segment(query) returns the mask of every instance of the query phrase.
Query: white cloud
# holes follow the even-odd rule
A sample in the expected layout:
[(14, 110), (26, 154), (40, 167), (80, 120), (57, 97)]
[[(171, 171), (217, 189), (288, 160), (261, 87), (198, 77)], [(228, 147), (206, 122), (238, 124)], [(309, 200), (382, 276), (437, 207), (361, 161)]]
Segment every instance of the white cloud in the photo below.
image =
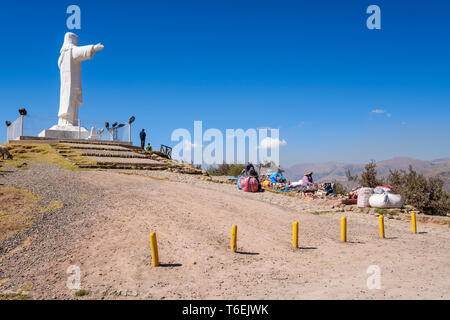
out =
[(267, 149), (280, 148), (278, 147), (283, 146), (287, 145), (287, 143), (285, 139), (281, 140), (277, 138), (275, 138), (267, 137), (263, 139), (258, 147), (259, 148), (263, 149)]
[(371, 111), (371, 113), (378, 114), (385, 114), (387, 118), (390, 118), (392, 116), (391, 113), (387, 113), (387, 110), (377, 109), (375, 109)]

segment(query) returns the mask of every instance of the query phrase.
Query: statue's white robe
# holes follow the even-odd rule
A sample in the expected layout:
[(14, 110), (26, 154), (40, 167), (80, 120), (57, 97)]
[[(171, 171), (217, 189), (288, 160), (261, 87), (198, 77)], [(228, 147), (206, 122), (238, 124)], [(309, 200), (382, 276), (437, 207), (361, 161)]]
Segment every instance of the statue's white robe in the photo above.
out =
[(65, 126), (69, 125), (78, 126), (78, 110), (82, 103), (81, 71), (81, 62), (88, 59), (91, 59), (95, 53), (93, 45), (81, 46), (74, 46), (74, 45), (61, 51), (61, 54), (58, 61), (58, 65), (60, 69), (61, 86), (60, 89), (60, 105), (58, 114), (59, 120), (58, 125)]

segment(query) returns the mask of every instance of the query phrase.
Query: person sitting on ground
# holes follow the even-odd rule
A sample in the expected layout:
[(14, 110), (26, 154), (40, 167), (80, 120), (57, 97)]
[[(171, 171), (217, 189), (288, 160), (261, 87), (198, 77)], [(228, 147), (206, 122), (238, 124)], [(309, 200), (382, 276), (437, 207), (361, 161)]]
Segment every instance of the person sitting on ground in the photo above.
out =
[(146, 147), (146, 151), (148, 151), (148, 152), (152, 151), (152, 148), (149, 142)]
[(308, 186), (313, 185), (313, 180), (312, 176), (313, 172), (310, 171), (306, 171), (304, 177), (302, 179), (302, 186)]
[(253, 168), (251, 168), (248, 173), (249, 176), (258, 177), (258, 175), (255, 169)]
[(251, 161), (249, 161), (245, 169), (245, 170), (247, 173), (248, 174), (249, 174), (251, 169), (253, 169), (256, 173), (256, 170), (253, 165)]
[(261, 184), (259, 180), (258, 174), (254, 168), (253, 167), (249, 169), (248, 175), (249, 177), (253, 177), (257, 180), (258, 184), (258, 191), (262, 190), (261, 189)]
[(250, 172), (251, 168), (252, 169), (256, 172), (256, 171), (251, 161), (249, 161), (246, 167), (242, 170), (241, 175), (246, 175), (248, 176)]

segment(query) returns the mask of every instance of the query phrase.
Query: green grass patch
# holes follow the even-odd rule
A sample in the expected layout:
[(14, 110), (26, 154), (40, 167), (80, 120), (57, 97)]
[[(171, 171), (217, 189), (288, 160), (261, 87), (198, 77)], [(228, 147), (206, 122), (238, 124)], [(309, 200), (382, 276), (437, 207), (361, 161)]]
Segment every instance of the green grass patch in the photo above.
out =
[(64, 207), (64, 203), (60, 201), (56, 200), (52, 200), (46, 207), (41, 208), (40, 213), (45, 213), (55, 211), (60, 209)]
[(89, 295), (91, 293), (88, 290), (82, 289), (80, 290), (79, 290), (75, 292), (75, 296), (80, 297)]
[(386, 209), (382, 208), (378, 208), (373, 211), (377, 214), (384, 215), (389, 213), (390, 212)]
[(0, 187), (0, 241), (4, 240), (21, 233), (31, 227), (36, 219), (43, 217), (39, 214), (43, 214), (61, 209), (64, 205), (61, 201), (55, 200), (50, 201), (46, 206), (42, 206), (42, 200), (41, 196), (35, 194), (25, 189), (19, 189), (11, 187)]
[(77, 171), (85, 170), (78, 167), (76, 164), (83, 165), (95, 165), (95, 162), (83, 156), (78, 152), (65, 145), (59, 144), (54, 145), (42, 143), (27, 143), (22, 143), (5, 144), (13, 156), (13, 160), (6, 160), (4, 163), (19, 169), (27, 169), (27, 163), (31, 162), (36, 163), (51, 163), (56, 164), (63, 169)]
[(0, 187), (0, 241), (11, 237), (31, 227), (35, 218), (35, 217), (30, 213), (39, 209), (38, 201), (40, 201), (41, 197), (32, 193), (25, 189), (18, 189), (10, 187)]
[(389, 209), (383, 208), (376, 208), (374, 212), (377, 214), (383, 215), (387, 215), (387, 214), (395, 216), (397, 216), (401, 213), (399, 212), (401, 211)]
[(79, 168), (71, 163), (61, 156), (52, 148), (50, 144), (26, 143), (14, 143), (12, 144), (8, 144), (6, 145), (14, 158), (13, 160), (7, 160), (6, 163), (10, 165), (19, 169), (26, 169), (29, 162), (38, 163), (53, 163), (59, 165), (61, 168), (69, 170), (79, 170)]
[(0, 293), (0, 300), (27, 300), (31, 298), (28, 295), (20, 293)]
[(329, 211), (313, 211), (315, 212), (311, 212), (311, 214), (316, 215), (323, 215), (329, 213)]

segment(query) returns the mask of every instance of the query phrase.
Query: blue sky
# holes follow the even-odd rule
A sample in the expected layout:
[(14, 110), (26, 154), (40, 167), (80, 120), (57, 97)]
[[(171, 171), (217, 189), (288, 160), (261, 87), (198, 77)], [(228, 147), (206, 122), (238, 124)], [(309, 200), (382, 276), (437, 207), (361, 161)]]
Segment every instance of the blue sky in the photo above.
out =
[[(246, 1), (62, 1), (43, 1), (7, 1), (0, 4), (0, 101), (0, 141), (6, 140), (5, 120), (15, 120), (18, 107), (26, 106), (30, 114), (56, 117), (59, 103), (59, 73), (57, 61), (66, 28), (67, 7), (73, 3), (81, 7), (81, 30), (74, 30), (80, 37), (79, 45), (103, 43), (106, 48), (82, 64), (84, 105), (80, 108), (80, 118), (104, 121), (127, 120), (132, 114), (136, 117), (132, 141), (138, 145), (138, 131), (145, 127), (153, 145), (165, 144), (174, 145), (169, 138), (175, 128), (193, 129), (193, 120), (202, 120), (204, 128), (248, 128), (271, 127), (280, 129), (280, 138), (288, 142), (281, 149), (281, 164), (287, 166), (302, 162), (323, 162), (327, 161), (360, 162), (406, 156), (429, 160), (449, 156), (450, 112), (450, 1)], [(381, 9), (381, 30), (369, 30), (366, 26), (366, 7), (376, 3)]]

